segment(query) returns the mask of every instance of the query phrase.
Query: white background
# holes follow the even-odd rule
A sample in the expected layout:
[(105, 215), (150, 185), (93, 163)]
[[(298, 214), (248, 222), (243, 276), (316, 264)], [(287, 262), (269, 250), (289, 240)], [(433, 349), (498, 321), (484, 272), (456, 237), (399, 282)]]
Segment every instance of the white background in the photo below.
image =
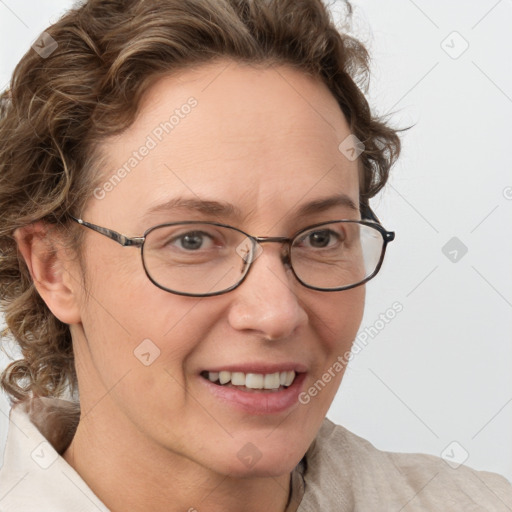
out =
[[(475, 468), (498, 472), (512, 480), (512, 164), (510, 135), (512, 131), (512, 0), (449, 1), (439, 0), (354, 0), (354, 33), (371, 47), (373, 74), (368, 98), (380, 115), (391, 113), (395, 126), (415, 126), (403, 136), (404, 152), (385, 191), (371, 203), (386, 228), (396, 231), (396, 241), (391, 244), (381, 274), (368, 285), (367, 306), (360, 333), (373, 326), (367, 345), (353, 358), (328, 417), (385, 450), (441, 454), (450, 452)], [(0, 88), (5, 88), (15, 64), (43, 30), (74, 2), (63, 0), (0, 0)], [(8, 404), (4, 397), (0, 402), (0, 444), (6, 440)], [(404, 309), (383, 327), (378, 318), (398, 300)], [(457, 262), (453, 251), (447, 258), (441, 249), (455, 236), (460, 247), (449, 247), (445, 252), (457, 250)], [(461, 243), (468, 249), (462, 256)], [(339, 11), (338, 2), (334, 2), (334, 11)]]

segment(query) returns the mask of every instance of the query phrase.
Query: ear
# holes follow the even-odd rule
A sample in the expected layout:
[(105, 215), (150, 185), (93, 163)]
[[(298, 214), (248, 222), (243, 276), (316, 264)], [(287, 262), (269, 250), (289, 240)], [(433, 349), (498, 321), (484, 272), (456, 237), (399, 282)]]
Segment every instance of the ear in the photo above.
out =
[(69, 258), (55, 228), (45, 222), (40, 221), (15, 230), (14, 235), (19, 250), (22, 255), (39, 294), (50, 310), (61, 322), (68, 324), (75, 324), (81, 321), (78, 297), (82, 289), (80, 274), (72, 273), (71, 262)]

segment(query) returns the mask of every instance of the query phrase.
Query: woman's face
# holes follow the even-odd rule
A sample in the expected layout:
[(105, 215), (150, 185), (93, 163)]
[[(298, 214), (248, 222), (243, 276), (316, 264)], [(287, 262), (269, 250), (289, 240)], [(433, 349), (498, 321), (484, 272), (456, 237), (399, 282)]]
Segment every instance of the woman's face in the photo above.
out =
[[(99, 234), (86, 229), (85, 260), (89, 296), (81, 299), (81, 323), (72, 326), (83, 412), (104, 415), (106, 428), (114, 429), (117, 438), (132, 437), (151, 449), (172, 453), (220, 473), (235, 475), (280, 475), (292, 470), (313, 440), (341, 382), (342, 371), (332, 371), (333, 364), (351, 347), (363, 314), (364, 286), (341, 292), (322, 292), (304, 288), (281, 261), (281, 244), (266, 242), (242, 285), (223, 295), (199, 298), (176, 295), (159, 289), (145, 276), (138, 247), (123, 247)], [(102, 145), (109, 164), (103, 168), (103, 182), (82, 213), (82, 219), (130, 236), (141, 236), (148, 228), (161, 223), (191, 220), (223, 222), (255, 236), (289, 237), (305, 226), (331, 220), (360, 217), (349, 201), (303, 215), (297, 213), (304, 205), (334, 196), (344, 197), (359, 205), (358, 164), (346, 158), (337, 147), (351, 134), (345, 119), (329, 90), (320, 82), (288, 67), (259, 69), (222, 60), (158, 80), (145, 97), (138, 117), (130, 129)], [(210, 382), (204, 372), (237, 371), (246, 373), (267, 374), (294, 370), (299, 375), (287, 391), (242, 391)], [(178, 198), (196, 201), (214, 201), (234, 207), (210, 212), (186, 206), (158, 207)], [(310, 401), (297, 399), (330, 369), (330, 379)]]

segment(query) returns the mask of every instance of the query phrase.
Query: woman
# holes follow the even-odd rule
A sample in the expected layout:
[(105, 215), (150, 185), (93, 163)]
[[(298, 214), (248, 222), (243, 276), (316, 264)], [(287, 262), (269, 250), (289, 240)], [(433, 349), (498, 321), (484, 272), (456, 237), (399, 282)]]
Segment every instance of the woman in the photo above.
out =
[(369, 207), (369, 200), (383, 187), (401, 146), (396, 132), (373, 116), (357, 83), (367, 76), (367, 53), (360, 43), (337, 32), (320, 0), (91, 0), (71, 11), (48, 30), (21, 61), (2, 103), (0, 171), (1, 250), (0, 293), (9, 331), (21, 348), (24, 358), (9, 365), (1, 382), (14, 403), (4, 465), (0, 474), (0, 510), (172, 511), (507, 510), (512, 506), (512, 489), (503, 477), (459, 467), (456, 471), (434, 456), (385, 453), (324, 418), (343, 377), (346, 359), (362, 319), (366, 282), (377, 274), (393, 233), (383, 228)]

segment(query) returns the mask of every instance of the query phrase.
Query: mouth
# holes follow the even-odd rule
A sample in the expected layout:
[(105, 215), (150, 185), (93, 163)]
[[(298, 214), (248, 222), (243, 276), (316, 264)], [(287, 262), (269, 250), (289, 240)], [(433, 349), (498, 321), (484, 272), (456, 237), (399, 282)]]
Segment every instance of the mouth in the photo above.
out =
[(202, 388), (222, 409), (227, 406), (231, 411), (236, 410), (244, 414), (259, 415), (265, 415), (280, 414), (290, 410), (299, 405), (299, 396), (304, 386), (307, 375), (307, 366), (290, 363), (281, 365), (277, 364), (263, 364), (239, 365), (226, 368), (221, 367), (203, 371), (197, 375)]
[(247, 373), (236, 371), (220, 370), (222, 371), (204, 371), (200, 373), (201, 377), (218, 386), (228, 388), (235, 388), (240, 391), (251, 392), (267, 392), (269, 393), (282, 391), (292, 386), (295, 380), (300, 373), (293, 370), (286, 370), (269, 373)]

